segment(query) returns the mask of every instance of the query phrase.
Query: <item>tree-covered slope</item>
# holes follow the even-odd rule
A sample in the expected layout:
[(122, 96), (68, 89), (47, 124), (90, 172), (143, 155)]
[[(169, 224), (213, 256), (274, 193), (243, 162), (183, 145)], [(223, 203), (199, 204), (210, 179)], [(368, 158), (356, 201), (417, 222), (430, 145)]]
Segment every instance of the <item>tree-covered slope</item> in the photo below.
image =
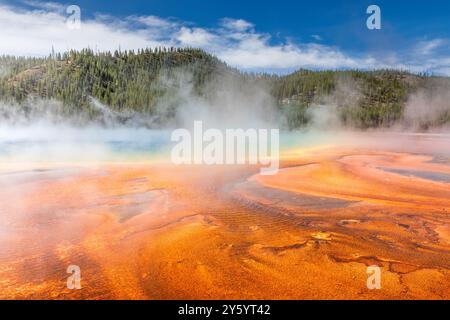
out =
[[(108, 111), (120, 114), (137, 114), (157, 116), (163, 111), (166, 118), (171, 116), (170, 110), (161, 110), (161, 100), (170, 95), (171, 90), (178, 90), (188, 82), (193, 94), (207, 97), (212, 91), (221, 89), (220, 79), (225, 77), (229, 80), (266, 88), (275, 99), (280, 113), (286, 117), (289, 128), (297, 128), (307, 124), (310, 120), (310, 110), (319, 105), (331, 104), (335, 106), (343, 125), (367, 128), (391, 125), (403, 117), (404, 109), (410, 95), (422, 89), (431, 90), (435, 87), (449, 86), (449, 78), (438, 78), (390, 70), (368, 71), (319, 71), (301, 70), (285, 76), (242, 73), (201, 50), (191, 49), (160, 48), (131, 51), (95, 53), (91, 50), (73, 51), (44, 58), (21, 58), (5, 56), (0, 58), (0, 97), (3, 101), (12, 102), (18, 105), (25, 105), (36, 98), (56, 100), (62, 103), (62, 113), (66, 115), (85, 114), (89, 120), (99, 115), (99, 108), (93, 106), (93, 99), (107, 107)], [(447, 122), (449, 113), (444, 112), (437, 121), (443, 123)], [(185, 82), (173, 81), (183, 77)], [(170, 104), (166, 104), (165, 108), (171, 108)]]
[(133, 51), (96, 53), (88, 49), (79, 52), (71, 51), (63, 55), (58, 55), (44, 59), (30, 59), (5, 57), (0, 60), (0, 65), (4, 66), (4, 72), (0, 85), (0, 93), (3, 98), (10, 99), (20, 103), (31, 97), (36, 97), (60, 100), (66, 105), (68, 112), (79, 112), (81, 108), (88, 109), (92, 97), (116, 111), (132, 110), (152, 114), (158, 98), (162, 95), (167, 88), (161, 80), (161, 76), (170, 77), (172, 72), (185, 72), (191, 75), (194, 88), (200, 92), (202, 87), (215, 74), (222, 72), (228, 68), (222, 62), (200, 50), (192, 49), (165, 49), (147, 49), (134, 53)]

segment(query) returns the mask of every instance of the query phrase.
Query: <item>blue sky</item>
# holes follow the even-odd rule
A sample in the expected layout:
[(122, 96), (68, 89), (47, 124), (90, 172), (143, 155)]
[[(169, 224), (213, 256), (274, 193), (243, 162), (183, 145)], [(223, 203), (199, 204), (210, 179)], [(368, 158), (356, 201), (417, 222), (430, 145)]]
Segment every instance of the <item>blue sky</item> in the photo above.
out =
[[(0, 5), (0, 54), (46, 55), (53, 47), (58, 51), (88, 46), (99, 50), (116, 48), (135, 49), (139, 47), (160, 45), (200, 47), (216, 55), (231, 65), (246, 70), (285, 73), (303, 67), (315, 69), (335, 69), (356, 68), (369, 69), (387, 67), (408, 69), (415, 72), (426, 71), (438, 74), (450, 74), (450, 1), (434, 0), (425, 1), (403, 0), (388, 1), (342, 0), (288, 1), (284, 0), (270, 1), (264, 0), (230, 1), (172, 0), (126, 1), (84, 0), (69, 2), (56, 1), (52, 2), (30, 0), (18, 1), (1, 0)], [(81, 10), (81, 29), (69, 31), (65, 24), (67, 17), (65, 10), (69, 4), (77, 4)], [(382, 30), (370, 30), (366, 27), (367, 7), (375, 3), (381, 8)]]

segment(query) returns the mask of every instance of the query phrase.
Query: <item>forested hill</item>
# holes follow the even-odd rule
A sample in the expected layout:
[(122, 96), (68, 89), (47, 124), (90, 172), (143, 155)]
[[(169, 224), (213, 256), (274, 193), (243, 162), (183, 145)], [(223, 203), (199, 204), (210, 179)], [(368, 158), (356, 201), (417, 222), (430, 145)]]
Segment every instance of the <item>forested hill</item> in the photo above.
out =
[[(0, 58), (0, 99), (4, 101), (4, 106), (13, 105), (26, 114), (36, 99), (60, 101), (62, 106), (58, 112), (66, 116), (82, 114), (88, 119), (95, 119), (106, 110), (125, 118), (134, 114), (156, 120), (161, 125), (176, 112), (177, 104), (176, 100), (166, 103), (171, 91), (182, 90), (188, 85), (192, 94), (207, 98), (213, 90), (221, 90), (221, 80), (264, 87), (273, 96), (279, 110), (287, 120), (289, 128), (301, 127), (310, 121), (309, 110), (320, 105), (332, 104), (337, 106), (339, 116), (344, 124), (357, 127), (377, 127), (390, 125), (401, 119), (409, 96), (420, 90), (431, 90), (435, 87), (450, 87), (448, 78), (441, 78), (412, 74), (405, 72), (384, 70), (367, 72), (361, 71), (318, 71), (300, 70), (286, 76), (242, 73), (200, 49), (159, 48), (134, 51), (123, 51), (96, 53), (89, 49), (53, 55), (46, 58), (23, 58), (4, 56)], [(450, 109), (444, 109), (436, 118), (422, 125), (429, 126), (450, 122)], [(8, 117), (8, 111), (3, 106), (2, 113)], [(97, 101), (102, 107), (95, 106)]]
[(28, 58), (4, 57), (0, 58), (0, 65), (3, 69), (3, 76), (0, 81), (0, 94), (3, 99), (12, 100), (20, 104), (25, 104), (31, 98), (55, 99), (64, 103), (63, 113), (67, 114), (86, 113), (93, 118), (98, 115), (98, 108), (92, 108), (92, 98), (96, 99), (114, 112), (137, 112), (143, 114), (151, 115), (157, 112), (156, 107), (159, 101), (178, 82), (170, 81), (182, 75), (190, 76), (188, 80), (198, 95), (203, 94), (201, 90), (212, 77), (225, 72), (239, 74), (215, 58), (200, 50), (192, 49), (170, 49), (162, 48), (139, 50), (136, 54), (132, 51), (95, 53), (89, 49), (68, 52), (62, 55), (58, 54), (44, 59)]

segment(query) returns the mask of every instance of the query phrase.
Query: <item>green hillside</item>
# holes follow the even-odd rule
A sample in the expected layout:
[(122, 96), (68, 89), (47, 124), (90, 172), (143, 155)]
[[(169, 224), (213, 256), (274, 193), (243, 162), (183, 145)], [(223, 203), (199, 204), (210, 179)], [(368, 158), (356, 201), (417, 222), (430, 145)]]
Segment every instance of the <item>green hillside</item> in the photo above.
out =
[[(293, 129), (307, 125), (310, 120), (309, 110), (317, 105), (331, 103), (335, 104), (342, 122), (348, 126), (364, 128), (389, 126), (402, 118), (404, 107), (409, 95), (421, 89), (431, 89), (435, 86), (449, 86), (449, 78), (440, 78), (423, 75), (416, 75), (401, 71), (386, 70), (372, 71), (319, 71), (301, 70), (285, 76), (242, 73), (201, 50), (193, 49), (158, 48), (141, 50), (137, 52), (129, 51), (95, 53), (91, 50), (73, 51), (44, 58), (23, 58), (4, 56), (0, 58), (0, 99), (18, 106), (25, 114), (29, 105), (37, 98), (49, 99), (62, 102), (63, 107), (58, 112), (64, 116), (82, 114), (86, 120), (98, 118), (103, 111), (93, 105), (95, 100), (108, 107), (108, 112), (124, 117), (136, 114), (156, 118), (162, 126), (174, 113), (177, 106), (177, 101), (165, 101), (172, 91), (180, 90), (182, 86), (189, 85), (192, 94), (207, 98), (215, 90), (220, 90), (220, 81), (224, 78), (244, 85), (261, 85), (269, 90), (275, 99), (280, 114), (286, 117), (289, 128)], [(449, 113), (444, 113), (437, 121), (441, 124), (449, 121)]]

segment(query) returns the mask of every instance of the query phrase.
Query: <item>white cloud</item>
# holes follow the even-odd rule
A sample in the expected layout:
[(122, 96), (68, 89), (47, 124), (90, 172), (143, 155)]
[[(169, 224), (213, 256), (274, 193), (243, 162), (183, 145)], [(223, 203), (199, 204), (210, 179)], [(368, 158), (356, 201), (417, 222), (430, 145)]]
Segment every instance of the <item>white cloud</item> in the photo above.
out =
[(294, 45), (283, 45), (271, 46), (263, 39), (259, 38), (255, 38), (244, 41), (234, 48), (230, 48), (222, 52), (218, 56), (229, 63), (235, 65), (248, 68), (281, 68), (312, 67), (326, 68), (347, 67), (351, 68), (357, 67), (358, 62), (346, 56), (339, 52), (327, 47), (315, 45), (307, 45), (302, 48)]
[(168, 21), (168, 20), (155, 16), (151, 15), (153, 16), (138, 16), (133, 19), (149, 27), (162, 28), (168, 28), (176, 26), (176, 24)]
[(34, 8), (39, 9), (50, 11), (62, 12), (68, 7), (60, 3), (52, 2), (43, 2), (36, 0), (22, 0), (23, 3), (29, 6)]
[(239, 32), (245, 31), (254, 27), (254, 25), (246, 20), (240, 19), (225, 18), (221, 20), (221, 25), (226, 28), (229, 29), (236, 31), (241, 31)]
[(207, 47), (211, 42), (215, 40), (216, 36), (204, 29), (200, 28), (189, 28), (182, 26), (176, 35), (176, 39), (182, 46), (201, 47)]
[(223, 18), (215, 28), (204, 28), (172, 18), (165, 18), (154, 16), (130, 16), (120, 19), (108, 15), (98, 14), (93, 19), (85, 19), (81, 9), (82, 24), (80, 30), (72, 30), (67, 27), (65, 8), (58, 4), (37, 2), (33, 0), (28, 0), (27, 4), (35, 9), (20, 9), (16, 7), (0, 6), (0, 54), (39, 56), (48, 55), (53, 47), (56, 52), (89, 47), (93, 49), (102, 50), (133, 49), (148, 47), (167, 46), (182, 47), (186, 46), (199, 47), (214, 54), (232, 66), (243, 69), (264, 70), (279, 72), (301, 68), (319, 68), (323, 69), (360, 68), (364, 69), (393, 67), (417, 71), (431, 71), (443, 74), (449, 74), (450, 56), (436, 56), (435, 52), (448, 42), (443, 39), (434, 39), (423, 41), (412, 47), (408, 54), (386, 54), (379, 56), (349, 54), (336, 47), (319, 44), (320, 36), (312, 36), (317, 43), (311, 42), (300, 44), (287, 41), (272, 43), (270, 34), (256, 32), (254, 24), (241, 19)]
[(446, 41), (443, 39), (431, 39), (433, 40), (421, 41), (419, 42), (416, 48), (417, 53), (423, 55), (427, 55), (433, 53), (434, 50), (446, 44)]
[(138, 49), (146, 46), (155, 46), (163, 44), (145, 37), (145, 32), (140, 31), (132, 32), (119, 26), (114, 24), (107, 24), (93, 20), (82, 22), (81, 29), (71, 29), (66, 26), (66, 17), (58, 13), (48, 11), (44, 12), (40, 11), (20, 11), (5, 7), (0, 7), (0, 53), (5, 54), (18, 55), (41, 56), (47, 55), (51, 52), (51, 48), (54, 47), (55, 51), (65, 51), (73, 48), (78, 49), (88, 47), (101, 50), (113, 50), (120, 46), (123, 48)]

